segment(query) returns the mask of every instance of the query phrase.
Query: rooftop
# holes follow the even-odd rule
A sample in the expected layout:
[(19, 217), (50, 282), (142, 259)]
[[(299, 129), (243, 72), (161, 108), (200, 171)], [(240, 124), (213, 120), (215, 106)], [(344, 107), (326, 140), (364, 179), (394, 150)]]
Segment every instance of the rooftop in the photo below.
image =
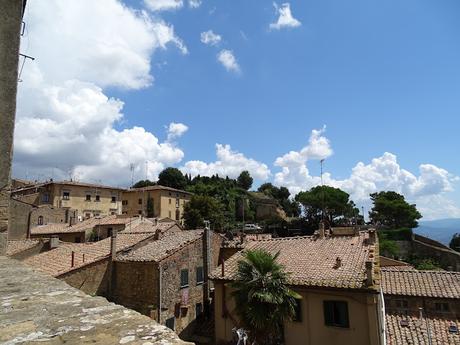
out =
[(175, 226), (176, 226), (180, 229), (176, 222), (175, 221), (169, 222), (159, 222), (156, 224), (152, 222), (148, 221), (144, 221), (137, 224), (134, 226), (129, 226), (127, 227), (123, 230), (118, 233), (151, 233), (164, 232)]
[(77, 223), (73, 225), (69, 225), (68, 223), (52, 223), (36, 226), (31, 229), (31, 235), (47, 235), (67, 233), (77, 233), (84, 232), (98, 225), (118, 225), (127, 224), (140, 218), (136, 217), (121, 217), (114, 215), (110, 215), (103, 217), (93, 217)]
[[(104, 259), (110, 255), (110, 249), (111, 239), (110, 237), (100, 241), (88, 243), (63, 243), (55, 249), (36, 255), (24, 260), (25, 263), (44, 272), (56, 277), (100, 260)], [(148, 239), (154, 235), (150, 233), (128, 234), (119, 233), (117, 237), (117, 252), (121, 251), (141, 243), (143, 241)], [(74, 266), (72, 266), (72, 252), (74, 252)]]
[(136, 192), (143, 191), (162, 190), (166, 190), (168, 191), (181, 193), (191, 195), (193, 194), (184, 190), (177, 189), (170, 187), (159, 185), (153, 185), (155, 186), (151, 186), (136, 188), (132, 188), (125, 191), (128, 192)]
[(160, 239), (151, 242), (141, 247), (135, 249), (124, 251), (117, 255), (117, 261), (136, 261), (140, 262), (151, 261), (160, 261), (184, 247), (197, 240), (201, 239), (204, 230), (183, 230), (170, 236), (166, 236)]
[[(460, 344), (460, 336), (458, 332), (449, 332), (449, 327), (453, 325), (459, 327), (459, 321), (439, 318), (433, 318), (425, 317), (422, 321), (417, 315), (403, 315), (387, 313), (386, 316), (386, 332), (388, 345), (410, 344), (411, 345), (424, 345), (428, 344), (435, 345), (456, 345)], [(430, 332), (431, 344), (428, 339), (428, 328)]]
[(23, 240), (9, 240), (7, 246), (7, 250), (6, 255), (8, 256), (12, 256), (19, 253), (32, 248), (38, 245), (39, 245), (40, 241), (38, 240), (34, 240), (27, 239)]
[[(289, 283), (293, 285), (317, 287), (327, 287), (361, 289), (377, 289), (374, 287), (366, 287), (366, 275), (365, 262), (375, 255), (375, 245), (368, 245), (368, 232), (360, 232), (355, 236), (326, 237), (322, 238), (314, 236), (295, 237), (271, 239), (247, 242), (244, 251), (258, 249), (264, 250), (274, 254), (279, 252), (278, 262), (284, 266), (285, 271), (289, 273)], [(224, 265), (224, 277), (220, 266), (210, 275), (213, 280), (237, 280), (237, 271), (238, 261), (242, 259), (242, 252), (238, 252), (226, 261)], [(337, 266), (338, 257), (341, 264)]]
[(392, 268), (382, 267), (381, 270), (382, 289), (384, 294), (411, 296), (431, 297), (442, 298), (459, 298), (460, 294), (460, 272), (438, 271), (421, 271), (412, 269), (410, 270), (402, 270), (398, 268)]
[(84, 182), (70, 181), (54, 181), (50, 180), (50, 181), (36, 183), (15, 189), (14, 192), (23, 190), (27, 190), (32, 188), (36, 188), (48, 185), (55, 184), (59, 185), (78, 186), (90, 188), (110, 189), (115, 190), (124, 190), (124, 188), (122, 188), (110, 186), (99, 184), (93, 184)]
[(0, 343), (5, 344), (33, 343), (60, 344), (124, 344), (137, 345), (158, 344), (181, 345), (192, 344), (181, 341), (176, 334), (153, 320), (134, 311), (112, 303), (101, 297), (91, 297), (59, 280), (50, 277), (22, 264), (18, 261), (0, 257), (0, 302), (1, 306), (0, 321)]

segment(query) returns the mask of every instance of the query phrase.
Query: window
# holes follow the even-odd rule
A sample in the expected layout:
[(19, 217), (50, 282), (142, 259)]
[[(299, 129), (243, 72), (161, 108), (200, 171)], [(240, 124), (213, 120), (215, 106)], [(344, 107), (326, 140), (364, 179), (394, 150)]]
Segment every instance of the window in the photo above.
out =
[(75, 237), (75, 243), (81, 243), (81, 239), (78, 235), (78, 237)]
[(180, 199), (177, 198), (176, 201), (176, 208), (179, 208), (180, 203)]
[(111, 203), (116, 203), (116, 198), (117, 197), (113, 196), (111, 198)]
[(70, 198), (70, 192), (66, 191), (64, 191), (63, 194), (63, 200), (69, 200)]
[(349, 328), (349, 324), (348, 307), (347, 302), (341, 301), (323, 301), (325, 325), (329, 326), (347, 328)]
[(38, 219), (38, 223), (37, 221), (38, 225), (43, 225), (43, 216), (39, 216)]
[(122, 203), (122, 205), (126, 206), (127, 204), (128, 206), (128, 200), (123, 200)]
[(100, 201), (100, 195), (96, 195), (95, 197), (95, 201), (98, 202)]
[(141, 215), (142, 215), (142, 210), (138, 210), (138, 214)]
[(293, 319), (293, 321), (298, 322), (302, 322), (302, 303), (301, 305), (302, 300), (300, 299), (296, 299), (295, 302), (296, 302), (295, 311), (295, 315)]
[(202, 314), (203, 312), (203, 304), (201, 303), (197, 303), (195, 306), (195, 316), (196, 318)]
[(204, 271), (202, 266), (196, 268), (196, 281), (197, 285), (200, 284), (202, 284), (204, 281)]
[(175, 220), (179, 221), (180, 219), (180, 213), (179, 209), (176, 209), (175, 216)]
[(171, 329), (172, 330), (174, 330), (175, 326), (175, 318), (173, 317), (168, 319), (167, 319), (165, 323), (165, 326)]
[(142, 198), (139, 198), (138, 200), (138, 204), (141, 205), (142, 205)]
[(169, 204), (171, 204), (172, 203), (172, 199), (170, 197), (169, 199)]
[(403, 309), (408, 309), (409, 305), (408, 307), (408, 301), (406, 300), (399, 299), (401, 300), (395, 300), (395, 304), (396, 308)]
[(180, 287), (183, 288), (188, 287), (189, 285), (189, 273), (188, 269), (182, 269), (180, 272)]
[(86, 194), (86, 199), (84, 200), (88, 201), (91, 201), (91, 195), (90, 194)]
[(435, 304), (435, 310), (439, 312), (447, 312), (449, 311), (449, 307), (448, 303), (438, 302), (436, 303)]
[(49, 195), (50, 194), (46, 193), (42, 195), (42, 202), (47, 203), (49, 202)]

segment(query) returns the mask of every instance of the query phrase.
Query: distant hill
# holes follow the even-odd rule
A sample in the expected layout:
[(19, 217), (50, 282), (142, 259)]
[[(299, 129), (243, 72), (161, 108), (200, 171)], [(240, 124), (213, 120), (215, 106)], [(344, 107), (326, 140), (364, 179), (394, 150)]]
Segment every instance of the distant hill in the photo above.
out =
[(444, 244), (448, 245), (452, 237), (456, 233), (460, 233), (460, 218), (452, 218), (448, 219), (442, 219), (430, 221), (420, 221), (418, 228), (414, 229), (415, 232), (421, 235), (431, 238), (440, 242)]

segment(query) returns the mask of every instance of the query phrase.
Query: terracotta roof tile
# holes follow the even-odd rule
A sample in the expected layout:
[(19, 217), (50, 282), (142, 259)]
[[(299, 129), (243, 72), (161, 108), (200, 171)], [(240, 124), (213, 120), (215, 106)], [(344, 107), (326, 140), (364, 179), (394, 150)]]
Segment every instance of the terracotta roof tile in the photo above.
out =
[[(369, 256), (369, 249), (374, 249), (375, 245), (368, 245), (366, 240), (368, 236), (366, 232), (361, 232), (356, 236), (345, 236), (320, 238), (313, 236), (282, 238), (247, 242), (244, 250), (263, 249), (273, 254), (280, 252), (278, 260), (289, 274), (289, 283), (293, 285), (312, 286), (322, 286), (342, 288), (366, 288), (365, 283), (366, 276), (365, 264)], [(237, 271), (238, 261), (242, 259), (242, 251), (234, 255), (225, 262), (225, 276), (221, 276), (221, 267), (217, 268), (211, 275), (211, 279), (237, 280)], [(336, 268), (336, 258), (341, 258), (341, 267)]]
[(149, 221), (144, 221), (134, 226), (128, 226), (123, 230), (118, 233), (155, 233), (159, 231), (162, 232), (166, 231), (173, 227), (177, 225), (176, 222), (166, 222), (162, 223), (158, 222), (156, 225), (153, 223)]
[(8, 241), (7, 246), (7, 250), (6, 254), (7, 256), (11, 256), (32, 248), (38, 245), (41, 242), (38, 240), (33, 240), (27, 239), (25, 240), (12, 240)]
[[(449, 326), (454, 325), (458, 327), (460, 326), (459, 320), (454, 320), (425, 317), (422, 321), (417, 315), (402, 315), (387, 313), (385, 318), (386, 320), (386, 327), (387, 345), (400, 345), (404, 344), (417, 345), (425, 345), (429, 344), (428, 335), (428, 328), (430, 332), (431, 342), (432, 345), (456, 345), (460, 344), (460, 337), (459, 333), (449, 333)], [(401, 323), (402, 319), (404, 323), (404, 327)]]
[(124, 251), (116, 256), (118, 261), (159, 261), (189, 244), (201, 238), (204, 230), (182, 230), (184, 231), (177, 232), (170, 236), (166, 236), (160, 239), (151, 242), (141, 247), (132, 250)]
[[(57, 248), (31, 257), (25, 260), (25, 263), (38, 269), (55, 277), (100, 260), (110, 255), (110, 249), (111, 239), (110, 237), (100, 241), (88, 243), (63, 243)], [(121, 251), (138, 244), (143, 241), (148, 239), (153, 236), (151, 233), (143, 234), (124, 234), (120, 233), (117, 237), (117, 252)], [(72, 251), (75, 252), (74, 258), (74, 267), (71, 266)]]
[(436, 297), (441, 298), (460, 298), (460, 272), (436, 271), (402, 270), (384, 267), (381, 270), (382, 288), (384, 294), (412, 296)]

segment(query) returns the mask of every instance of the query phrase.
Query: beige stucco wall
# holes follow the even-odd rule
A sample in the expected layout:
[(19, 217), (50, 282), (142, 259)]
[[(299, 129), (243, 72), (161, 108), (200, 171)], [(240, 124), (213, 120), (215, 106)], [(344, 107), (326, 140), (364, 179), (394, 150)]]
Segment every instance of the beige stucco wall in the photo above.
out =
[[(190, 200), (190, 195), (184, 193), (165, 190), (152, 190), (148, 191), (136, 190), (123, 192), (122, 199), (125, 203), (122, 207), (122, 213), (129, 216), (135, 216), (143, 214), (147, 217), (147, 201), (150, 197), (153, 201), (153, 216), (159, 218), (164, 218), (168, 217), (181, 223), (182, 223), (184, 204)], [(176, 211), (178, 208), (179, 212), (178, 219), (176, 219)], [(177, 207), (176, 199), (179, 199), (179, 207)], [(143, 203), (138, 203), (140, 198)]]
[[(302, 322), (286, 322), (285, 327), (285, 345), (342, 345), (346, 344), (361, 345), (379, 345), (379, 330), (377, 318), (377, 295), (373, 294), (322, 289), (306, 289), (302, 290), (296, 289), (302, 296)], [(233, 336), (232, 329), (235, 325), (237, 318), (235, 314), (235, 305), (233, 300), (230, 296), (230, 288), (225, 286), (225, 301), (227, 309), (231, 316), (223, 317), (223, 296), (224, 284), (220, 282), (215, 282), (215, 325), (216, 343), (231, 340)], [(346, 301), (348, 304), (350, 328), (342, 328), (326, 326), (324, 320), (323, 304), (324, 300), (333, 300)]]

